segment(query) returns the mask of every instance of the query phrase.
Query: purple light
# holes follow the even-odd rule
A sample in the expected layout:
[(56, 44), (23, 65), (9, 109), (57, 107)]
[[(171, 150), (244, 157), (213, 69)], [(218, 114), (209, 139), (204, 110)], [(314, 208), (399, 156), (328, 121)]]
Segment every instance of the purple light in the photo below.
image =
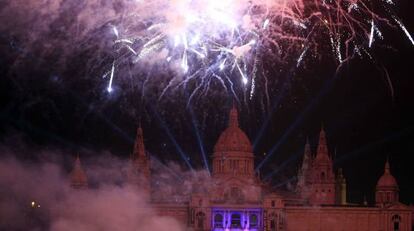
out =
[(214, 231), (229, 231), (233, 230), (254, 231), (260, 230), (262, 225), (260, 222), (262, 214), (262, 210), (258, 208), (240, 208), (236, 209), (230, 208), (213, 208), (212, 215), (212, 223)]

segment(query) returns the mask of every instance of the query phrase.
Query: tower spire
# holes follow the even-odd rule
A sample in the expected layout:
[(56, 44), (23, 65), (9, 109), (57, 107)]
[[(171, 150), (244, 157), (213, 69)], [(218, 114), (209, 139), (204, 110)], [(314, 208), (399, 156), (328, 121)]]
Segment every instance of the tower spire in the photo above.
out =
[(309, 140), (309, 138), (307, 138), (306, 143), (304, 149), (304, 154), (302, 163), (301, 167), (298, 172), (298, 176), (297, 189), (301, 194), (302, 192), (302, 196), (306, 196), (306, 192), (305, 191), (307, 182), (309, 179), (311, 164), (311, 150)]
[(309, 138), (307, 138), (304, 150), (304, 155), (301, 169), (304, 175), (306, 171), (310, 168), (311, 154), (311, 150), (309, 140)]
[(237, 127), (239, 126), (238, 119), (238, 112), (234, 101), (233, 100), (233, 104), (231, 109), (229, 113), (229, 122), (228, 126), (231, 127)]
[(145, 157), (145, 148), (143, 138), (143, 131), (141, 127), (141, 126), (140, 122), (139, 125), (137, 129), (137, 133), (132, 156), (133, 159), (137, 159), (141, 157)]
[(325, 159), (330, 160), (330, 156), (329, 158), (327, 143), (325, 130), (323, 125), (322, 124), (319, 136), (318, 148), (317, 149), (316, 159)]
[(386, 174), (390, 174), (390, 167), (389, 162), (389, 158), (387, 155), (386, 163), (385, 164), (384, 173)]
[(87, 177), (82, 167), (79, 155), (79, 152), (76, 157), (74, 167), (71, 173), (70, 174), (70, 185), (74, 188), (87, 188), (88, 186)]
[(307, 137), (304, 151), (305, 156), (310, 159), (311, 157), (311, 150), (310, 146), (309, 137)]
[(148, 200), (151, 188), (150, 179), (151, 174), (150, 169), (150, 158), (146, 153), (144, 144), (143, 131), (140, 124), (137, 129), (137, 133), (133, 151), (131, 157), (130, 164), (130, 168), (127, 176), (129, 181), (132, 185), (140, 187), (145, 194)]

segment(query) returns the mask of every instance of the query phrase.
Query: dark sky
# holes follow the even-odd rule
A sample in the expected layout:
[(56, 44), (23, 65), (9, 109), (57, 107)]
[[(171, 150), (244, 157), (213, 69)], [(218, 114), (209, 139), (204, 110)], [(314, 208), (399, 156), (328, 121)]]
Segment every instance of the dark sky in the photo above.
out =
[[(271, 77), (278, 80), (271, 87), (271, 102), (263, 108), (259, 97), (239, 105), (241, 126), (255, 145), (256, 164), (267, 158), (262, 169), (263, 178), (271, 174), (275, 185), (289, 181), (296, 172), (301, 158), (306, 137), (310, 137), (312, 148), (316, 148), (319, 129), (323, 123), (327, 133), (330, 151), (334, 155), (336, 167), (342, 167), (347, 178), (350, 200), (360, 203), (365, 195), (372, 203), (376, 181), (382, 173), (386, 155), (390, 158), (392, 172), (399, 183), (402, 201), (413, 203), (414, 188), (411, 177), (414, 173), (411, 157), (414, 153), (414, 102), (414, 81), (412, 69), (414, 64), (414, 47), (400, 29), (384, 29), (385, 40), (374, 44), (372, 51), (375, 61), (357, 58), (344, 65), (337, 74), (332, 55), (320, 61), (310, 61), (306, 67), (284, 72), (270, 72)], [(197, 136), (199, 136), (208, 159), (220, 133), (226, 126), (227, 114), (232, 102), (231, 96), (218, 92), (211, 92), (207, 97), (199, 97), (187, 108), (188, 92), (183, 91), (171, 93), (164, 99), (159, 101), (150, 96), (142, 100), (140, 91), (118, 89), (114, 94), (108, 95), (103, 82), (90, 77), (80, 70), (88, 63), (80, 57), (72, 58), (63, 71), (54, 61), (54, 57), (61, 55), (57, 49), (45, 55), (34, 46), (24, 46), (19, 31), (1, 28), (0, 41), (0, 141), (7, 145), (26, 145), (41, 148), (60, 148), (73, 153), (80, 152), (108, 150), (116, 155), (127, 158), (130, 153), (138, 121), (142, 122), (147, 149), (162, 161), (177, 161), (187, 168), (184, 158), (196, 169), (204, 166)], [(411, 12), (412, 6), (407, 0), (399, 3), (399, 15), (412, 35), (414, 31), (414, 19)], [(61, 40), (67, 39), (56, 31), (50, 34), (50, 39)], [(35, 153), (22, 153), (21, 158), (36, 158)], [(151, 95), (160, 89), (148, 88), (146, 93)], [(18, 142), (12, 141), (16, 136), (20, 138)], [(60, 28), (59, 24), (52, 28)]]

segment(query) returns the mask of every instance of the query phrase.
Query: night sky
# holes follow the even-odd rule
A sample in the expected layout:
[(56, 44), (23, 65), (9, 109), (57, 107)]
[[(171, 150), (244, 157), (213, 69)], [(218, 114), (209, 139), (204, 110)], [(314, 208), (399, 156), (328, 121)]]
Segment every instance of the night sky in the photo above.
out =
[[(414, 187), (412, 180), (414, 170), (411, 158), (414, 153), (414, 78), (412, 69), (414, 64), (414, 48), (401, 29), (384, 29), (384, 40), (376, 42), (372, 50), (375, 61), (356, 58), (347, 63), (337, 72), (334, 57), (330, 56), (320, 60), (310, 60), (304, 68), (279, 71), (277, 66), (267, 70), (273, 81), (270, 87), (271, 101), (262, 106), (260, 93), (252, 100), (244, 100), (237, 104), (240, 113), (240, 125), (255, 145), (256, 166), (266, 158), (261, 171), (262, 178), (272, 179), (272, 184), (284, 188), (296, 173), (301, 160), (305, 141), (308, 136), (315, 152), (321, 124), (326, 129), (330, 153), (334, 155), (335, 167), (342, 167), (348, 182), (349, 201), (361, 203), (365, 195), (372, 204), (376, 181), (381, 176), (387, 156), (390, 160), (392, 173), (399, 183), (401, 200), (406, 203), (414, 202)], [(200, 145), (209, 158), (220, 133), (226, 126), (228, 113), (233, 101), (232, 95), (214, 90), (204, 97), (197, 97), (187, 106), (189, 92), (178, 90), (159, 100), (155, 96), (161, 91), (155, 87), (147, 89), (143, 97), (142, 90), (125, 83), (109, 95), (105, 90), (105, 84), (100, 77), (93, 76), (87, 69), (87, 55), (68, 58), (63, 66), (57, 63), (56, 58), (64, 55), (57, 48), (46, 54), (39, 50), (41, 46), (25, 46), (22, 32), (1, 26), (0, 35), (0, 128), (0, 143), (17, 149), (22, 145), (36, 149), (61, 149), (68, 153), (90, 155), (106, 150), (125, 159), (131, 152), (137, 126), (140, 122), (144, 130), (145, 144), (150, 153), (163, 162), (175, 161), (188, 168), (183, 158), (187, 159), (194, 168), (204, 168)], [(406, 0), (399, 2), (399, 15), (413, 36), (414, 29), (413, 4)], [(66, 40), (64, 29), (56, 29), (48, 38), (56, 40)], [(35, 152), (24, 151), (17, 158), (37, 160)], [(63, 27), (56, 22), (55, 28)]]

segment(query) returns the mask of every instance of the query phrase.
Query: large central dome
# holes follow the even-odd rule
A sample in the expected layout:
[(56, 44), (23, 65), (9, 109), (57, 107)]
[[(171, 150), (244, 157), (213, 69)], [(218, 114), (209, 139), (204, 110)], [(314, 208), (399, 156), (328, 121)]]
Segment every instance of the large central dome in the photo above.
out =
[(254, 157), (251, 143), (245, 133), (239, 128), (238, 119), (238, 112), (234, 105), (231, 110), (230, 109), (228, 126), (221, 134), (214, 148), (213, 161), (213, 177), (239, 177), (239, 179), (253, 179), (254, 175)]
[(246, 134), (239, 128), (238, 119), (238, 114), (237, 110), (234, 105), (230, 111), (229, 122), (228, 128), (222, 132), (214, 148), (214, 153), (223, 152), (241, 152), (252, 153), (252, 146)]

